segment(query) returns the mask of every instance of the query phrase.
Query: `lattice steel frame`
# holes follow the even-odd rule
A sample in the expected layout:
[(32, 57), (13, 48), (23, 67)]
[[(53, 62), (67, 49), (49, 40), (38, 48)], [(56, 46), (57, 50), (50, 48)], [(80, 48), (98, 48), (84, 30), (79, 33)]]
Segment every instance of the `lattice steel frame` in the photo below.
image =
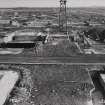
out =
[(60, 0), (60, 4), (59, 17), (59, 30), (60, 32), (64, 32), (67, 33), (67, 12), (66, 14), (67, 8), (66, 6), (67, 0)]

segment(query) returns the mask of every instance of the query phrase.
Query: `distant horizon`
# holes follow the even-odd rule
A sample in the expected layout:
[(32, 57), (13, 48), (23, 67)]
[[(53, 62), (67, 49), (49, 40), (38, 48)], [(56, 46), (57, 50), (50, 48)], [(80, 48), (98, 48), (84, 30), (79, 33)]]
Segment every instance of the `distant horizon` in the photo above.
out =
[[(60, 6), (60, 2), (59, 1), (61, 0), (52, 0), (54, 1), (50, 0), (0, 0), (0, 8), (17, 8), (22, 7), (26, 8), (24, 7), (31, 8), (36, 8), (34, 7), (38, 8), (41, 7), (39, 8), (44, 7), (59, 7)], [(67, 0), (67, 7), (71, 7), (75, 8), (82, 7), (105, 7), (105, 0), (87, 0), (89, 1), (83, 0)]]
[[(13, 6), (9, 7), (0, 7), (1, 8), (58, 8), (61, 6), (56, 7), (58, 6), (54, 7), (55, 6), (51, 7), (46, 6), (46, 7), (45, 6), (39, 7), (41, 6), (37, 7), (39, 6), (34, 7), (30, 7), (26, 6), (27, 7), (23, 6), (16, 6), (12, 7)], [(70, 6), (72, 7), (68, 6), (66, 7), (69, 8), (105, 8), (105, 6)]]

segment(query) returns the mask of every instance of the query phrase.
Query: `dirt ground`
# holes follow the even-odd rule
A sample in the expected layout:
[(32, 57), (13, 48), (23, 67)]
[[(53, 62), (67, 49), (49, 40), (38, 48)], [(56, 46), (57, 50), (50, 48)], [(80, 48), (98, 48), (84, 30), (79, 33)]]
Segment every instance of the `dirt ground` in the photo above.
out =
[(36, 49), (36, 52), (34, 48), (28, 49), (24, 49), (23, 53), (20, 54), (24, 55), (29, 55), (27, 54), (33, 55), (33, 54), (38, 57), (65, 57), (69, 56), (78, 55), (80, 52), (76, 46), (75, 43), (72, 42), (66, 39), (59, 39), (52, 41), (44, 44), (44, 45), (40, 43)]
[(88, 105), (88, 101), (91, 101), (90, 90), (93, 89), (93, 85), (91, 79), (88, 74), (88, 71), (86, 71), (85, 66), (66, 65), (0, 65), (0, 68), (7, 69), (12, 69), (20, 72), (21, 70), (22, 76), (22, 77), (16, 85), (9, 98), (6, 105)]

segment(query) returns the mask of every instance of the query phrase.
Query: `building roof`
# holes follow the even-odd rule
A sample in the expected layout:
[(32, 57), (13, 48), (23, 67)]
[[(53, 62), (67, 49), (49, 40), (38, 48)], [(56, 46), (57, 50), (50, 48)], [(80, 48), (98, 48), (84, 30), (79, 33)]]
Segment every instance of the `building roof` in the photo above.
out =
[(29, 22), (28, 26), (35, 27), (45, 27), (45, 22), (35, 21), (31, 21), (33, 22)]
[(9, 18), (8, 20), (6, 19), (0, 19), (0, 24), (9, 24), (10, 22)]

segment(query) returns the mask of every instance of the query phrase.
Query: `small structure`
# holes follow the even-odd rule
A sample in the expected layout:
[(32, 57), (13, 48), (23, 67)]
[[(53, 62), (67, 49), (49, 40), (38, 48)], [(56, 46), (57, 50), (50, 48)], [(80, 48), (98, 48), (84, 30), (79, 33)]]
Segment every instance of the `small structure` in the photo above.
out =
[(20, 23), (16, 20), (12, 20), (11, 23), (12, 26), (20, 27)]
[(0, 19), (0, 25), (10, 25), (10, 20), (8, 19)]
[(33, 20), (35, 21), (31, 21), (27, 22), (28, 27), (46, 27), (44, 26), (48, 23), (45, 21), (41, 21), (43, 20), (39, 21), (41, 20)]

